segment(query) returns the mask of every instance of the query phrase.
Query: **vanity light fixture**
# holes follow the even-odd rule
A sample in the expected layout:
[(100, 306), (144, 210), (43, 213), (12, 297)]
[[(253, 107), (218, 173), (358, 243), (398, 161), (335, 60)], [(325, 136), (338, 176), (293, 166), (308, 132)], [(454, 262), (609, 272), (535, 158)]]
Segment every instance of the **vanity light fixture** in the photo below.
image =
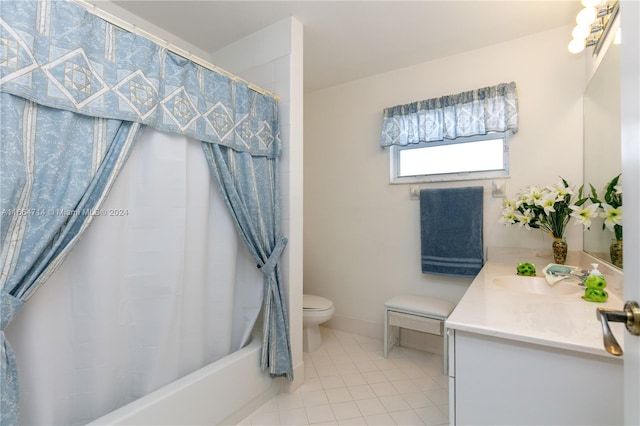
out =
[(621, 32), (620, 27), (618, 27), (616, 33), (616, 34), (614, 38), (614, 45), (619, 45), (621, 42)]
[(568, 46), (569, 51), (576, 54), (582, 52), (587, 46), (594, 46), (594, 56), (598, 53), (601, 47), (600, 43), (605, 37), (610, 28), (610, 24), (618, 12), (618, 4), (617, 0), (613, 1), (599, 0), (582, 0), (583, 9), (577, 14), (576, 21), (577, 24), (572, 31), (572, 39)]

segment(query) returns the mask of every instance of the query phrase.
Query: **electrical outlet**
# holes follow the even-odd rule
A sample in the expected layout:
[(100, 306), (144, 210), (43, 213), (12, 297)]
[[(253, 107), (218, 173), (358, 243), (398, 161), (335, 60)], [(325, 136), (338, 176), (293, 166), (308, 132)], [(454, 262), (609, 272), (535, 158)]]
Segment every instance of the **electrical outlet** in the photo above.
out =
[(495, 198), (505, 198), (506, 196), (506, 181), (504, 180), (496, 180), (492, 181), (492, 197)]

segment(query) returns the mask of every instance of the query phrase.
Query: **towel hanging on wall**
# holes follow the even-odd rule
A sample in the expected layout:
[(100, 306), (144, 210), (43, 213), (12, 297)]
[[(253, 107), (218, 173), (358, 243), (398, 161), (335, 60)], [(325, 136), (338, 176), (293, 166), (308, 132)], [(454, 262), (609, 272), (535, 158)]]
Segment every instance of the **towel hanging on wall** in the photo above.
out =
[(475, 187), (430, 189), (420, 190), (421, 256), (422, 273), (454, 276), (471, 277), (477, 275), (483, 265), (483, 186)]

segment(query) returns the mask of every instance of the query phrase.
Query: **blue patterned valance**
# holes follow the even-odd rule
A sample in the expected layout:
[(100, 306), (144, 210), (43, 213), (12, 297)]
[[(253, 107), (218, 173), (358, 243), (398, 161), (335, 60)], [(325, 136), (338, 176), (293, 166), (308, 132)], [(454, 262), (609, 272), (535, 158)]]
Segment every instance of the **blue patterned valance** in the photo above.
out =
[(100, 19), (75, 2), (57, 0), (0, 0), (0, 90), (31, 100), (39, 104), (102, 118), (110, 118), (143, 123), (167, 132), (186, 134), (202, 141), (217, 143), (257, 155), (273, 157), (280, 155), (280, 146), (277, 113), (277, 99), (251, 90), (246, 84), (210, 70), (177, 55), (141, 36), (130, 33)]
[(502, 132), (509, 130), (516, 134), (518, 130), (518, 102), (515, 82), (511, 82), (453, 95), (436, 98), (384, 109), (381, 139), (381, 146), (416, 144), (422, 142), (442, 141), (448, 139), (486, 134), (493, 131)]

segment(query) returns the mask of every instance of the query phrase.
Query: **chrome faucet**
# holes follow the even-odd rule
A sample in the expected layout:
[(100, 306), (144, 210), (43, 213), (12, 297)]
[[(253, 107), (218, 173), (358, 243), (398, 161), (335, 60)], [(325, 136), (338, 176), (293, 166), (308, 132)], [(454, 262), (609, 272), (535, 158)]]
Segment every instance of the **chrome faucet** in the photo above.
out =
[(578, 270), (580, 271), (575, 271), (570, 273), (568, 272), (554, 271), (550, 273), (553, 274), (551, 275), (560, 277), (560, 276), (574, 279), (578, 281), (579, 281), (580, 285), (584, 285), (584, 281), (586, 280), (589, 275), (589, 271), (583, 270)]

